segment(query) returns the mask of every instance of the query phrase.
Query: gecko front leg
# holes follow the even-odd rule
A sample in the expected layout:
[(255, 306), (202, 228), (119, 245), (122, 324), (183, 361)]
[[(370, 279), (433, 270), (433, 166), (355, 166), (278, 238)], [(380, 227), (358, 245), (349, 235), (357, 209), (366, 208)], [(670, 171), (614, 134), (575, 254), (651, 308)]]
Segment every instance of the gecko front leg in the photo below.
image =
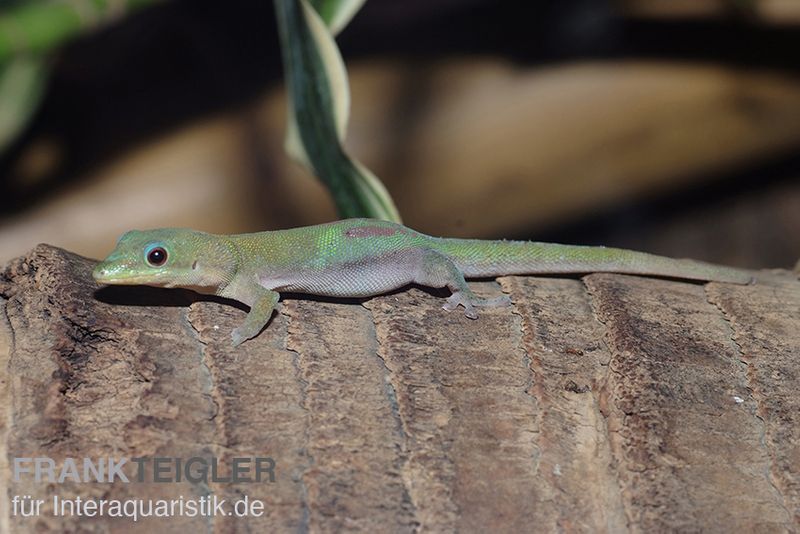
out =
[(258, 335), (260, 332), (269, 321), (279, 299), (279, 293), (262, 288), (262, 293), (251, 307), (250, 311), (241, 325), (233, 330), (231, 334), (232, 342), (232, 346), (237, 346), (245, 341)]
[(231, 332), (232, 346), (237, 346), (245, 341), (258, 335), (270, 319), (280, 296), (278, 292), (265, 288), (254, 281), (234, 280), (231, 284), (218, 293), (221, 296), (234, 299), (250, 306), (250, 310), (243, 323)]
[(421, 260), (414, 278), (414, 282), (423, 285), (433, 287), (446, 287), (451, 291), (451, 295), (442, 307), (448, 311), (455, 310), (460, 304), (465, 310), (465, 316), (471, 319), (475, 319), (479, 317), (474, 307), (497, 307), (510, 305), (510, 298), (505, 295), (499, 297), (488, 299), (477, 297), (468, 286), (463, 274), (451, 260), (438, 252), (431, 250), (423, 250)]

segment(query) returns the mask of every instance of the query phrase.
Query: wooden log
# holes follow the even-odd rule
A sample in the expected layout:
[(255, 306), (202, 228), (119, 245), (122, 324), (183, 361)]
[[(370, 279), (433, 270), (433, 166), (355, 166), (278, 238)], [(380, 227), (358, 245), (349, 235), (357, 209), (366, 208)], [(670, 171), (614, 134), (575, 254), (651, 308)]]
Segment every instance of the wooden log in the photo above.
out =
[[(233, 350), (228, 337), (245, 311), (182, 291), (131, 287), (99, 289), (89, 276), (94, 261), (43, 244), (10, 263), (0, 275), (0, 404), (4, 411), (0, 420), (0, 532), (235, 532), (246, 531), (521, 532), (796, 531), (800, 524), (800, 284), (795, 277), (749, 286), (694, 283), (598, 273), (579, 278), (510, 277), (474, 284), (482, 295), (510, 294), (514, 307), (484, 310), (478, 322), (440, 309), (440, 296), (413, 289), (360, 302), (331, 302), (314, 299), (287, 300), (262, 335)], [(13, 475), (14, 459), (44, 457), (62, 465), (66, 458), (194, 457), (216, 457), (223, 466), (240, 457), (269, 457), (275, 460), (275, 482), (54, 483)], [(246, 497), (264, 502), (264, 516), (138, 518), (54, 516), (53, 495), (75, 499), (187, 499), (215, 495), (230, 502)], [(15, 516), (13, 498), (26, 495), (45, 501), (38, 517)]]

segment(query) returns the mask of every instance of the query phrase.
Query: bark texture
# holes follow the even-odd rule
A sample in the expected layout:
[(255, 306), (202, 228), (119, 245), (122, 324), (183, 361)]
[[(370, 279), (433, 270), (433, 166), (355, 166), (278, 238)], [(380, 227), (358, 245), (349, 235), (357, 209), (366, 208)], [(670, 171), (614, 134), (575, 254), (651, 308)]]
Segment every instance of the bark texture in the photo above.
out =
[[(416, 289), (354, 303), (288, 299), (263, 334), (233, 350), (228, 337), (245, 311), (181, 291), (96, 287), (90, 276), (93, 261), (44, 245), (10, 264), (0, 276), (0, 450), (0, 532), (456, 532), (623, 532), (710, 531), (797, 532), (800, 524), (800, 283), (792, 276), (750, 286), (701, 284), (598, 273), (581, 278), (509, 277), (473, 285), (483, 295), (510, 294), (514, 307), (483, 310), (478, 322), (440, 309), (440, 298)], [(13, 458), (154, 457), (271, 457), (276, 461), (275, 483), (51, 483), (12, 475)], [(141, 519), (54, 517), (52, 495), (68, 498), (124, 499), (217, 496), (234, 502), (244, 496), (264, 502), (264, 517), (182, 517)], [(15, 516), (11, 499), (22, 494), (46, 500), (39, 517)]]

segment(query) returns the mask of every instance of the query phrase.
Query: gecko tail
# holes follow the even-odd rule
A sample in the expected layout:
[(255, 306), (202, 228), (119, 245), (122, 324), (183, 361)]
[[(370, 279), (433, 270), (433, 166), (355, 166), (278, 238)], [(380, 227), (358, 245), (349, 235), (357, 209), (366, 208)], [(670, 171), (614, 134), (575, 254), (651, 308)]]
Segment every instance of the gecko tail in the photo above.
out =
[(434, 239), (434, 248), (449, 257), (468, 278), (476, 278), (509, 275), (605, 272), (731, 283), (738, 284), (748, 284), (754, 281), (754, 275), (748, 271), (687, 259), (676, 259), (625, 249), (519, 241), (491, 241), (460, 239)]

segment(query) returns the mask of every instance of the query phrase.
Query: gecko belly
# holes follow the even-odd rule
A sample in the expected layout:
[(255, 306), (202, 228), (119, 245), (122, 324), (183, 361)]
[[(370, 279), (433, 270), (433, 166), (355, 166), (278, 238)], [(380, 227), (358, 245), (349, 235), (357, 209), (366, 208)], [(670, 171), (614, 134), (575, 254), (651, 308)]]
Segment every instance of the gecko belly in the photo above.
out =
[(333, 264), (313, 269), (306, 268), (276, 276), (265, 275), (259, 279), (261, 285), (279, 292), (293, 292), (335, 297), (364, 297), (377, 295), (400, 288), (413, 282), (415, 275), (416, 254), (408, 254), (412, 251), (399, 251), (377, 257), (365, 258), (358, 260)]

